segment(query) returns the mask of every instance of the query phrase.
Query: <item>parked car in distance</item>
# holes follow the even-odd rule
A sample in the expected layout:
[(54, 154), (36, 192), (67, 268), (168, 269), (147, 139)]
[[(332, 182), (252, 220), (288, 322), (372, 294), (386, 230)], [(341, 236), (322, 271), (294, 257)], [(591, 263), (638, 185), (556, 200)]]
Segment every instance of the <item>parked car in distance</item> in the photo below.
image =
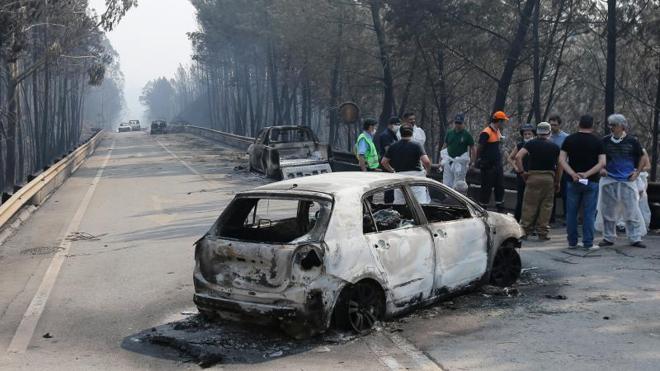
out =
[(141, 130), (140, 121), (138, 120), (129, 120), (129, 124), (130, 124), (132, 132), (133, 131), (139, 131)]
[(331, 324), (360, 333), (368, 332), (375, 323), (483, 284), (508, 286), (516, 282), (521, 272), (521, 259), (516, 249), (521, 247), (522, 229), (511, 216), (487, 211), (463, 195), (431, 179), (385, 173), (340, 172), (293, 179), (274, 183), (237, 194), (205, 235), (195, 243), (194, 302), (204, 316), (259, 323), (275, 323), (293, 337), (306, 337), (325, 331)]
[(154, 120), (153, 122), (152, 120), (150, 134), (166, 134), (167, 132), (167, 125), (165, 121), (163, 120)]
[(118, 132), (128, 132), (132, 131), (131, 127), (129, 123), (120, 123), (119, 127), (118, 128)]
[(253, 143), (248, 148), (250, 171), (259, 171), (274, 179), (289, 179), (298, 177), (328, 173), (332, 171), (329, 162), (329, 148), (326, 144), (322, 144), (310, 128), (302, 126), (272, 126), (263, 128), (257, 135)]

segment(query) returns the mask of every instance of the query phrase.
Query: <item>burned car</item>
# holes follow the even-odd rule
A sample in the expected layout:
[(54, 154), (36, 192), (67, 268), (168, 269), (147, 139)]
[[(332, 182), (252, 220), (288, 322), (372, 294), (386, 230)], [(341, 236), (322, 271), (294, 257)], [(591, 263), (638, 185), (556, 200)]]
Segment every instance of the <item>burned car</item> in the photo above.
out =
[(156, 134), (166, 134), (167, 132), (167, 125), (165, 121), (163, 120), (153, 120), (151, 124), (151, 128), (150, 133), (151, 135)]
[(328, 146), (321, 143), (309, 127), (297, 126), (270, 126), (262, 129), (256, 137), (254, 143), (248, 147), (249, 161), (249, 170), (261, 172), (272, 178), (279, 179), (288, 179), (332, 172), (328, 159), (329, 153)]
[(202, 315), (261, 323), (275, 323), (292, 336), (303, 337), (322, 332), (332, 325), (362, 333), (372, 328), (377, 321), (398, 315), (464, 290), (488, 283), (499, 286), (509, 286), (518, 279), (521, 271), (521, 261), (516, 249), (520, 247), (521, 228), (511, 216), (486, 211), (466, 197), (431, 179), (383, 173), (341, 172), (277, 182), (238, 194), (225, 209), (212, 227), (195, 245), (194, 301)]

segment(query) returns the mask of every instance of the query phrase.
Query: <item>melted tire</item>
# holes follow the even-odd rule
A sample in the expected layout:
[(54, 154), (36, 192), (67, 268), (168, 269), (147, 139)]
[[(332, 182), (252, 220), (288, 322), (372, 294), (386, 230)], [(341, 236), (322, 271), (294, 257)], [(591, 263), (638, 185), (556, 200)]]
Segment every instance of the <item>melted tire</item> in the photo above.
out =
[(512, 285), (519, 279), (521, 272), (521, 261), (520, 256), (516, 250), (512, 247), (504, 246), (499, 249), (494, 259), (490, 277), (490, 283), (495, 286), (502, 287), (507, 287)]
[(341, 293), (334, 310), (334, 323), (339, 329), (352, 331), (359, 334), (365, 334), (372, 330), (375, 324), (379, 321), (383, 319), (385, 310), (385, 299), (381, 288), (374, 284), (369, 282), (360, 282), (352, 286), (344, 288)]

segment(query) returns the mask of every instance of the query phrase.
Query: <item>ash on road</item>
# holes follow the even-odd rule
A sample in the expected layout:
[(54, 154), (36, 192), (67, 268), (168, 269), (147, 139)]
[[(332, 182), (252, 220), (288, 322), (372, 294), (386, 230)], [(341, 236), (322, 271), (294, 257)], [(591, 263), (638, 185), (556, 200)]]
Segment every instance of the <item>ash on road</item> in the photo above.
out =
[[(621, 244), (584, 256), (567, 254), (563, 229), (554, 229), (549, 243), (525, 242), (521, 251), (525, 271), (519, 283), (505, 291), (487, 287), (396, 319), (364, 337), (335, 333), (304, 341), (294, 341), (276, 330), (226, 323), (207, 323), (196, 317), (192, 300), (193, 242), (204, 233), (235, 193), (270, 181), (248, 171), (246, 154), (183, 133), (153, 137), (137, 132), (109, 135), (92, 158), (29, 218), (17, 233), (0, 247), (0, 369), (197, 369), (201, 366), (243, 370), (322, 370), (340, 367), (349, 370), (433, 369), (476, 369), (499, 370), (532, 369), (618, 369), (657, 370), (660, 363), (660, 237), (648, 236), (648, 249), (637, 249)], [(52, 258), (68, 235), (63, 235), (104, 156), (112, 154), (76, 235), (96, 237), (70, 239), (72, 245), (24, 354), (6, 352)]]

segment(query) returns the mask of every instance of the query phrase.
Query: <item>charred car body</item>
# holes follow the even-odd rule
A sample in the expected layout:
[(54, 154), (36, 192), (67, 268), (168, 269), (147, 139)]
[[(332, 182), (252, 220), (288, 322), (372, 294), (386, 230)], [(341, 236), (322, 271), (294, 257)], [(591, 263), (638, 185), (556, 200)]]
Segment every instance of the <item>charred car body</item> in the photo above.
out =
[(272, 178), (279, 179), (288, 179), (332, 172), (328, 160), (329, 153), (327, 145), (321, 143), (310, 128), (299, 126), (271, 126), (261, 130), (256, 137), (254, 143), (250, 145), (248, 149), (250, 170), (261, 172)]
[(167, 125), (165, 121), (163, 120), (154, 120), (153, 122), (152, 120), (150, 134), (166, 134), (167, 132)]
[(376, 322), (441, 299), (448, 295), (486, 283), (502, 286), (509, 286), (519, 278), (521, 267), (520, 257), (515, 249), (520, 247), (521, 228), (512, 217), (486, 211), (462, 195), (431, 179), (380, 173), (354, 173), (348, 172), (320, 175), (278, 182), (238, 194), (203, 238), (195, 243), (194, 300), (201, 314), (261, 323), (276, 322), (290, 335), (302, 337), (322, 332), (332, 324), (359, 332), (368, 331)]

